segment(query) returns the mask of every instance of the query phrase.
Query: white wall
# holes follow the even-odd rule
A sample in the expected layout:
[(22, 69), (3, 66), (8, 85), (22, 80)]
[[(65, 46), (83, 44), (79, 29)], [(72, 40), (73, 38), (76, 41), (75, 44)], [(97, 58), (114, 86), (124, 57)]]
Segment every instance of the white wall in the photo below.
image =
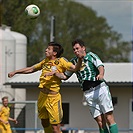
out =
[[(87, 106), (83, 106), (82, 103), (82, 92), (79, 87), (71, 88), (73, 87), (62, 87), (60, 93), (61, 91), (62, 97), (62, 101), (65, 102), (70, 103), (70, 119), (69, 117), (70, 122), (69, 127), (82, 128), (98, 128), (98, 127), (95, 121), (90, 114), (89, 110)], [(129, 99), (133, 98), (132, 97), (132, 88), (128, 88), (122, 87), (124, 88), (115, 87), (113, 87), (110, 89), (113, 97), (118, 97), (118, 103), (116, 107), (115, 108), (114, 113), (115, 119), (117, 123), (119, 128), (124, 129), (128, 129), (129, 127)], [(37, 100), (39, 92), (40, 91), (36, 88), (37, 89), (27, 89), (26, 91), (27, 97), (26, 95), (26, 100)]]
[(61, 89), (62, 97), (63, 102), (69, 102), (70, 104), (70, 119), (69, 117), (70, 122), (69, 126), (71, 127), (80, 128), (85, 128), (89, 127), (91, 128), (95, 128), (97, 127), (96, 123), (92, 118), (89, 111), (88, 106), (83, 106), (82, 103), (83, 94), (81, 90), (79, 90), (81, 89), (76, 87), (74, 88), (63, 88)]
[(118, 98), (118, 104), (115, 108), (114, 112), (116, 121), (119, 125), (118, 124), (119, 128), (129, 128), (129, 104), (130, 100), (132, 97), (132, 87), (125, 87), (123, 86), (122, 88), (118, 88), (114, 87), (116, 88), (111, 88), (111, 91), (113, 96), (117, 96)]

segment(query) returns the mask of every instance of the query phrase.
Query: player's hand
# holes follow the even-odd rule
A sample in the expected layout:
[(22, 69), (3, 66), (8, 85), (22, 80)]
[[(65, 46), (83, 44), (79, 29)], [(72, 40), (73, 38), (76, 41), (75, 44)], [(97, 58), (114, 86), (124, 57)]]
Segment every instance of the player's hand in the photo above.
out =
[(7, 121), (5, 121), (4, 124), (6, 124), (6, 125), (10, 123)]
[(14, 76), (15, 74), (15, 72), (11, 72), (9, 73), (8, 74), (9, 79), (10, 78)]
[(96, 79), (99, 80), (103, 80), (104, 78), (104, 76), (102, 74), (98, 74), (100, 75), (97, 75)]
[(15, 118), (14, 120), (14, 123), (17, 124), (18, 124), (18, 122)]
[(57, 71), (53, 71), (51, 72), (46, 73), (45, 72), (44, 77), (49, 76), (51, 76), (55, 74), (56, 72)]

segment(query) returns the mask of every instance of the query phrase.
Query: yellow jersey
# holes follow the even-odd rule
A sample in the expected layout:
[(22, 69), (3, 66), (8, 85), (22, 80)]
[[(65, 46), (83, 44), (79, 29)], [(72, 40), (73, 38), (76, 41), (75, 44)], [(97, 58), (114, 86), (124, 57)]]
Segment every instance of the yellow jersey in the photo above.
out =
[(54, 71), (54, 70), (59, 72), (62, 73), (66, 71), (66, 70), (70, 70), (70, 68), (72, 65), (72, 63), (67, 61), (64, 57), (60, 57), (62, 58), (58, 58), (54, 60), (50, 60), (47, 58), (46, 58), (39, 63), (34, 66), (35, 69), (38, 70), (42, 70), (42, 73), (40, 77), (40, 81), (39, 88), (46, 88), (54, 91), (57, 92), (59, 91), (61, 82), (61, 79), (60, 79), (54, 75), (50, 76), (48, 76), (44, 77), (44, 74), (50, 72)]
[[(1, 108), (0, 106), (0, 118), (6, 122), (8, 121), (10, 113), (10, 109), (11, 108), (2, 106)], [(10, 124), (5, 124), (1, 122), (0, 123), (0, 128), (2, 126), (3, 128), (3, 125), (5, 129), (10, 128)]]

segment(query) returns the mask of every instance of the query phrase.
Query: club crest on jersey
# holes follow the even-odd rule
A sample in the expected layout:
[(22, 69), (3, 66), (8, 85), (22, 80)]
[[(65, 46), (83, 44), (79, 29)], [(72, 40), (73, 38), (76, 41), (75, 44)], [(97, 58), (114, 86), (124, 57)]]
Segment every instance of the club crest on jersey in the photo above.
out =
[(59, 64), (59, 60), (55, 60), (54, 64), (57, 65)]

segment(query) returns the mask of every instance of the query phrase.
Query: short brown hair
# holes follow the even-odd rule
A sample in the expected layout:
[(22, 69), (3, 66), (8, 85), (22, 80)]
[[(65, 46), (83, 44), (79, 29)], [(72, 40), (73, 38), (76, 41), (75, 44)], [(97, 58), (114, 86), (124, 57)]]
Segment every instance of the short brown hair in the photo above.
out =
[(53, 51), (56, 52), (57, 52), (56, 58), (57, 57), (58, 58), (63, 54), (64, 50), (61, 44), (54, 42), (50, 42), (49, 41), (48, 46), (53, 46)]
[(85, 46), (84, 42), (80, 39), (75, 39), (72, 43), (72, 47), (76, 44), (78, 43), (81, 47)]
[(2, 99), (3, 102), (4, 99), (8, 99), (8, 96), (4, 96)]

